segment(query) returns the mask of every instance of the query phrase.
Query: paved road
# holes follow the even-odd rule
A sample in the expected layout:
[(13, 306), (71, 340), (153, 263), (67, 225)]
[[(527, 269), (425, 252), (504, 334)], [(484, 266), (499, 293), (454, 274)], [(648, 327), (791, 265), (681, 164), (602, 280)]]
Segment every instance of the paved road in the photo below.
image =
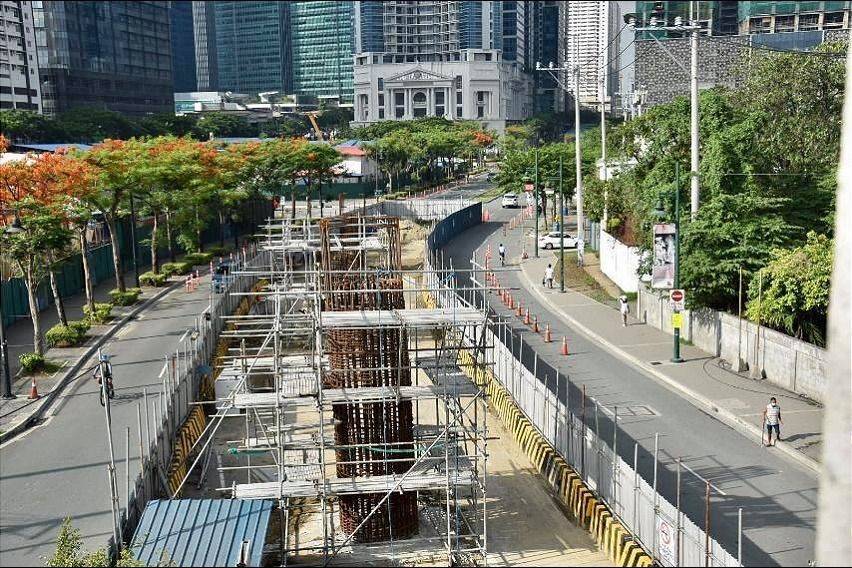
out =
[[(87, 377), (68, 388), (54, 406), (46, 422), (0, 448), (0, 566), (43, 565), (42, 557), (52, 555), (57, 530), (64, 517), (70, 515), (76, 528), (81, 530), (88, 549), (104, 546), (111, 535), (111, 515), (107, 476), (108, 453), (103, 409), (98, 402), (96, 384)], [(112, 406), (113, 432), (121, 507), (125, 507), (125, 427), (131, 426), (130, 470), (132, 479), (138, 474), (139, 454), (136, 408), (146, 386), (150, 392), (159, 388), (158, 376), (164, 361), (163, 357), (174, 349), (179, 338), (206, 306), (208, 286), (206, 278), (196, 292), (187, 295), (181, 287), (172, 291), (126, 326), (103, 349), (113, 355), (116, 397)]]
[[(555, 337), (567, 336), (572, 347), (572, 357), (560, 357), (557, 343), (547, 344), (522, 325), (515, 328), (539, 355), (539, 379), (556, 369), (568, 374), (574, 386), (570, 397), (575, 404), (580, 398), (576, 385), (585, 384), (588, 394), (606, 405), (649, 407), (654, 415), (619, 419), (618, 449), (623, 459), (632, 462), (634, 441), (639, 443), (639, 471), (646, 480), (652, 478), (654, 433), (660, 433), (661, 468), (658, 486), (662, 495), (675, 502), (675, 460), (679, 455), (687, 465), (722, 489), (728, 496), (713, 496), (711, 508), (712, 534), (730, 552), (736, 555), (737, 509), (742, 506), (744, 530), (743, 557), (745, 565), (806, 565), (814, 556), (817, 480), (813, 473), (777, 454), (766, 450), (695, 407), (636, 368), (608, 352), (560, 320), (550, 316)], [(502, 210), (496, 200), (488, 204), (493, 220), (469, 230), (449, 243), (444, 249), (458, 268), (467, 268), (472, 251), (489, 241), (495, 249), (497, 241), (503, 239), (500, 222), (516, 214), (519, 210)], [(683, 509), (696, 524), (703, 526), (704, 505), (703, 500), (704, 483), (685, 474)], [(524, 305), (539, 313), (549, 312), (530, 292), (520, 291)], [(509, 272), (501, 280), (522, 289), (522, 274)], [(612, 439), (612, 425), (604, 414), (600, 426), (603, 439)], [(510, 261), (518, 252), (509, 244)], [(525, 351), (532, 358), (531, 349)]]

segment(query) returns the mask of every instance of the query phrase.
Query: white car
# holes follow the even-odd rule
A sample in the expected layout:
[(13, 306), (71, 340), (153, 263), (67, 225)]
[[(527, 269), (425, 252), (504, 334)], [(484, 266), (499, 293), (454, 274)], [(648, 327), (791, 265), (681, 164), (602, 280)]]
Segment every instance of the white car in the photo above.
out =
[[(561, 236), (559, 232), (550, 232), (550, 233), (540, 236), (538, 242), (539, 249), (549, 249), (560, 248)], [(577, 248), (577, 238), (567, 233), (564, 233), (564, 248)]]
[(513, 208), (518, 207), (518, 200), (517, 195), (512, 193), (508, 193), (503, 195), (501, 203), (502, 208), (507, 208), (509, 207)]

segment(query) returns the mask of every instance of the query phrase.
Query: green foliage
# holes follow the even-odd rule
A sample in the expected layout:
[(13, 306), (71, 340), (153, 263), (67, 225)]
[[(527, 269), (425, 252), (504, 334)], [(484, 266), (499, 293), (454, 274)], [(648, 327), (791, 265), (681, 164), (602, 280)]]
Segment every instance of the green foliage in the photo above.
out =
[(224, 256), (226, 253), (226, 247), (219, 245), (212, 245), (208, 247), (206, 252), (215, 257)]
[(188, 263), (193, 266), (201, 265), (205, 265), (209, 263), (213, 258), (213, 254), (209, 252), (197, 252), (185, 255), (184, 259), (184, 263)]
[(19, 357), (19, 361), (21, 368), (25, 373), (30, 374), (39, 372), (46, 367), (46, 361), (43, 355), (33, 352), (26, 353), (22, 353)]
[(70, 517), (66, 517), (61, 526), (56, 541), (56, 548), (52, 556), (46, 559), (46, 566), (53, 567), (105, 567), (116, 566), (121, 568), (143, 566), (144, 564), (134, 558), (131, 550), (127, 548), (123, 549), (114, 565), (106, 549), (102, 549), (92, 552), (85, 551), (80, 531), (72, 527)]
[(156, 274), (152, 271), (148, 271), (143, 273), (139, 275), (139, 280), (142, 285), (146, 286), (159, 287), (165, 285), (168, 279), (168, 275), (164, 273)]
[(114, 289), (109, 292), (113, 305), (118, 306), (129, 306), (135, 304), (141, 294), (141, 288), (129, 288), (123, 292), (117, 289)]
[(126, 139), (144, 134), (142, 129), (137, 122), (121, 113), (98, 108), (80, 107), (68, 111), (58, 116), (57, 121), (65, 132), (68, 140), (91, 142), (99, 142), (107, 138), (118, 139)]
[(161, 271), (167, 278), (173, 275), (183, 275), (188, 273), (192, 270), (193, 266), (190, 262), (182, 261), (183, 262), (166, 263), (161, 266)]
[(62, 348), (75, 346), (81, 343), (85, 340), (88, 324), (79, 321), (77, 322), (70, 322), (67, 326), (60, 324), (56, 324), (45, 333), (45, 339), (49, 346)]
[(197, 138), (201, 140), (208, 140), (211, 132), (214, 137), (247, 137), (256, 136), (258, 132), (256, 128), (250, 125), (245, 118), (225, 113), (214, 112), (205, 114), (198, 119), (194, 130)]
[(833, 256), (833, 241), (826, 236), (808, 232), (806, 244), (790, 249), (773, 249), (770, 260), (749, 283), (746, 316), (753, 321), (759, 321), (785, 333), (821, 346), (825, 346), (825, 337)]
[(93, 324), (102, 324), (111, 319), (111, 313), (113, 306), (111, 303), (94, 303), (94, 312), (90, 311), (88, 306), (84, 306), (83, 309), (84, 315), (87, 321)]

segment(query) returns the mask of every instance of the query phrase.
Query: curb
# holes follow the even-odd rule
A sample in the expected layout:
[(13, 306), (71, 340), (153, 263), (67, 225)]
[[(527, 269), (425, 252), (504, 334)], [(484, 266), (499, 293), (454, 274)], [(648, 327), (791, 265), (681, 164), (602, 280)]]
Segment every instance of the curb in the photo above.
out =
[[(523, 267), (521, 271), (524, 279), (528, 283), (527, 290), (532, 292), (553, 309), (557, 315), (590, 339), (599, 343), (620, 358), (637, 367), (647, 375), (678, 393), (683, 394), (690, 403), (746, 436), (762, 440), (763, 433), (761, 429), (725, 409), (718, 406), (710, 400), (667, 376), (640, 359), (628, 353), (579, 322), (571, 316), (563, 312), (560, 308), (538, 289)], [(819, 462), (803, 454), (785, 442), (780, 442), (775, 446), (794, 461), (818, 474), (822, 471)]]
[(85, 351), (71, 367), (66, 370), (63, 378), (45, 395), (41, 398), (41, 402), (32, 410), (28, 416), (16, 425), (8, 430), (0, 433), (0, 446), (20, 435), (42, 416), (62, 390), (68, 385), (85, 362), (109, 339), (121, 328), (145, 309), (179, 287), (182, 282), (178, 280), (158, 292), (153, 296), (137, 306), (130, 312), (124, 316), (102, 335)]

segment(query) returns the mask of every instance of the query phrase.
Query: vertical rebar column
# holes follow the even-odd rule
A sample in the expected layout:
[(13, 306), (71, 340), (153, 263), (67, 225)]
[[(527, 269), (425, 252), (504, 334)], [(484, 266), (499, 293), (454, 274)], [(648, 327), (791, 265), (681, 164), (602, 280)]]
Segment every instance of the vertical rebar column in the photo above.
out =
[[(336, 450), (337, 476), (343, 478), (404, 474), (414, 462), (412, 400), (385, 401), (333, 405), (335, 444), (343, 448)], [(323, 259), (323, 311), (386, 310), (405, 308), (402, 277), (396, 272), (401, 264), (397, 219), (378, 218), (368, 228), (386, 232), (389, 242), (387, 253), (373, 272), (356, 269), (350, 272), (352, 266), (364, 266), (366, 250), (332, 250), (328, 239), (333, 230), (340, 239), (354, 235), (363, 243), (361, 232), (352, 217), (323, 221), (321, 225)], [(407, 336), (402, 328), (382, 327), (367, 329), (334, 329), (326, 331), (326, 348), (331, 370), (325, 377), (323, 388), (399, 387), (411, 385)], [(417, 492), (394, 493), (368, 520), (369, 514), (383, 498), (383, 492), (340, 496), (340, 524), (345, 533), (350, 534), (367, 518), (362, 528), (352, 539), (356, 542), (375, 542), (408, 537), (418, 532)]]

